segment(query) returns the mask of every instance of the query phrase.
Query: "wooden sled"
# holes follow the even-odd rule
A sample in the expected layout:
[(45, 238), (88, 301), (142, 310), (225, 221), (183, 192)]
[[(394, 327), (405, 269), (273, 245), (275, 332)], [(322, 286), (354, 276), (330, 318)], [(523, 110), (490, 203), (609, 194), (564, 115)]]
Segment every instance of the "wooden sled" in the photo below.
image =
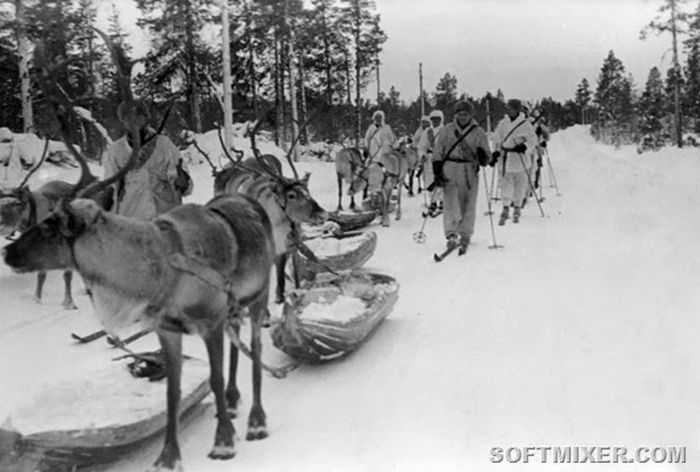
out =
[[(399, 284), (391, 276), (375, 273), (356, 272), (338, 277), (326, 277), (323, 282), (316, 282), (311, 286), (293, 291), (285, 304), (282, 319), (274, 324), (271, 331), (272, 339), (275, 346), (290, 356), (300, 361), (311, 363), (318, 363), (340, 358), (355, 350), (372, 334), (391, 311), (398, 297)], [(363, 312), (354, 313), (350, 316), (337, 316), (330, 307), (339, 300), (339, 295), (361, 301), (365, 307)], [(324, 303), (329, 307), (327, 313), (323, 313)], [(314, 312), (314, 316), (304, 316), (310, 311)]]
[[(46, 430), (23, 434), (19, 416), (15, 420), (17, 429), (0, 429), (0, 469), (4, 471), (30, 470), (35, 471), (72, 471), (79, 467), (110, 463), (116, 461), (146, 443), (164, 430), (166, 423), (166, 379), (151, 383), (146, 379), (133, 379), (137, 386), (129, 390), (115, 408), (105, 399), (104, 408), (109, 410), (113, 420), (99, 419), (88, 426), (77, 428), (73, 425), (66, 428), (51, 426)], [(183, 362), (182, 391), (180, 407), (182, 425), (197, 417), (206, 408), (200, 403), (210, 392), (208, 363), (200, 360), (186, 358)], [(118, 368), (130, 376), (123, 364), (113, 364)], [(140, 386), (148, 398), (137, 394)], [(80, 396), (81, 384), (76, 387), (76, 395)], [(141, 406), (144, 411), (136, 412)], [(74, 411), (78, 416), (81, 411)], [(122, 421), (126, 416), (128, 421)], [(89, 408), (89, 404), (82, 407)]]
[[(311, 261), (302, 253), (298, 254), (297, 272), (301, 280), (312, 280), (319, 272), (328, 272), (329, 270), (337, 272), (350, 270), (359, 268), (369, 260), (375, 252), (377, 243), (377, 236), (374, 231), (360, 233), (347, 237), (341, 235), (324, 238), (317, 238), (306, 241), (307, 246), (316, 256), (319, 262)], [(341, 252), (331, 253), (334, 246)], [(351, 250), (343, 251), (344, 247)]]
[(353, 231), (367, 226), (374, 220), (377, 214), (376, 210), (366, 210), (357, 212), (349, 211), (333, 211), (328, 214), (328, 219), (338, 224), (342, 232)]

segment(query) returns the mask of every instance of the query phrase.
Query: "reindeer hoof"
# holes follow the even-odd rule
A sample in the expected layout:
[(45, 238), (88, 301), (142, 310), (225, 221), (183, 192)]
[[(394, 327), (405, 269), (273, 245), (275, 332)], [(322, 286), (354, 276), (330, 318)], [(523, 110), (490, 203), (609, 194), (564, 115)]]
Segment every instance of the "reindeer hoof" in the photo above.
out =
[(172, 467), (164, 466), (166, 465), (156, 463), (147, 470), (147, 472), (185, 472), (181, 462), (178, 460)]
[(34, 302), (38, 304), (41, 304), (42, 302), (41, 297), (34, 295), (33, 298)]
[(236, 453), (235, 446), (231, 445), (217, 445), (219, 446), (214, 446), (208, 456), (210, 459), (219, 460), (228, 460), (234, 458)]
[(69, 302), (64, 302), (63, 305), (64, 309), (67, 310), (77, 310), (78, 308), (75, 304), (75, 303), (71, 301)]
[(260, 440), (268, 437), (268, 433), (265, 425), (260, 425), (262, 426), (257, 426), (253, 427), (249, 426), (246, 437), (246, 440), (251, 441), (256, 440)]

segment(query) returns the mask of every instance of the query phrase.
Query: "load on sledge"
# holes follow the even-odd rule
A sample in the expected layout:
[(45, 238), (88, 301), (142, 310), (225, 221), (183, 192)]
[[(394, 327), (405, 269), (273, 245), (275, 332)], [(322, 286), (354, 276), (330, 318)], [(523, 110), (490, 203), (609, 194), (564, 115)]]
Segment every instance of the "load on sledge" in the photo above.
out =
[(375, 232), (350, 233), (310, 239), (304, 242), (305, 248), (313, 254), (309, 254), (305, 251), (299, 251), (297, 270), (300, 280), (312, 280), (319, 272), (337, 272), (358, 269), (370, 259), (376, 250), (377, 236)]
[[(166, 388), (166, 379), (151, 383), (146, 379), (133, 379), (123, 364), (110, 364), (108, 368), (100, 369), (83, 381), (61, 381), (31, 402), (11, 414), (0, 427), (0, 470), (33, 470), (72, 471), (76, 468), (113, 462), (139, 447), (164, 430), (166, 423), (167, 413), (163, 400)], [(210, 392), (208, 363), (197, 359), (184, 358), (182, 370), (182, 395), (180, 415), (183, 424), (202, 413), (205, 407), (200, 403)]]
[(333, 211), (328, 214), (328, 219), (338, 224), (340, 228), (340, 231), (345, 232), (357, 230), (365, 227), (371, 223), (377, 216), (377, 211), (373, 209), (369, 210), (357, 211)]
[(340, 358), (355, 350), (372, 334), (391, 311), (398, 297), (399, 284), (394, 278), (383, 274), (367, 272), (354, 272), (338, 276), (323, 273), (323, 281), (318, 277), (313, 285), (294, 290), (287, 298), (284, 306), (282, 318), (274, 323), (271, 332), (273, 342), (275, 346), (290, 356), (298, 360), (311, 363), (318, 363)]

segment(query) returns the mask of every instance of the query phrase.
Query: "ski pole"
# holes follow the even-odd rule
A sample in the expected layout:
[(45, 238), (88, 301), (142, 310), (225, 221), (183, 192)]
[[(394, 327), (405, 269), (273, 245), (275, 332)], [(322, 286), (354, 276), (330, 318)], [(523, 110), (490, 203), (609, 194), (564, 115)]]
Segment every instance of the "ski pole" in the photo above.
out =
[[(427, 209), (423, 213), (423, 220), (421, 224), (420, 228), (417, 232), (413, 233), (413, 239), (416, 243), (421, 244), (426, 242), (427, 238), (424, 232), (427, 220), (430, 215)], [(437, 191), (438, 187), (436, 186), (431, 193), (431, 201), (433, 196)]]
[(495, 232), (495, 228), (493, 218), (493, 212), (489, 210), (488, 217), (489, 215), (490, 225), (491, 231), (493, 244), (487, 247), (490, 249), (496, 249), (503, 248), (504, 246), (497, 244), (496, 239)]
[(547, 160), (550, 176), (551, 179), (554, 184), (557, 196), (561, 196), (560, 192), (559, 191), (554, 172), (549, 155), (548, 150), (549, 149), (545, 148), (545, 152)]
[(493, 213), (492, 208), (491, 201), (489, 197), (490, 192), (489, 190), (488, 181), (486, 175), (485, 176), (486, 172), (485, 170), (483, 176), (484, 183), (484, 187), (487, 203), (487, 207), (488, 209), (485, 215), (492, 215)]
[(522, 153), (517, 153), (528, 181), (529, 187), (533, 194), (536, 202), (539, 208), (542, 217), (546, 216), (538, 197), (531, 178), (529, 173), (525, 165)]

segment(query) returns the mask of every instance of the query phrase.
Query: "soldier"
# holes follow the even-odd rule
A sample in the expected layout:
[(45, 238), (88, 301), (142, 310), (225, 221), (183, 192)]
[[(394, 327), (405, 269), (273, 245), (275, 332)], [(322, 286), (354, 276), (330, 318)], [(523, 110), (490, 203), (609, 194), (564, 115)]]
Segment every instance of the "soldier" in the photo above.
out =
[(427, 190), (432, 190), (432, 193), (428, 208), (428, 214), (435, 217), (442, 208), (442, 189), (434, 185), (433, 186), (434, 178), (432, 167), (433, 155), (435, 144), (435, 139), (438, 134), (443, 128), (443, 124), (444, 116), (442, 111), (435, 109), (428, 115), (431, 123), (431, 127), (427, 129), (423, 136), (424, 142), (422, 146), (426, 148), (425, 167), (425, 182)]
[(384, 112), (380, 110), (376, 110), (372, 116), (372, 123), (368, 128), (365, 137), (365, 141), (369, 158), (377, 162), (383, 155), (391, 151), (396, 139), (391, 127), (385, 123), (385, 117)]
[(444, 188), (444, 206), (443, 221), (444, 231), (447, 241), (447, 250), (459, 246), (459, 255), (465, 254), (474, 230), (479, 181), (479, 166), (487, 166), (491, 160), (491, 152), (486, 133), (473, 118), (473, 107), (469, 102), (460, 101), (455, 104), (455, 113), (453, 121), (445, 126), (437, 135), (433, 160), (433, 169), (437, 185)]
[[(151, 156), (143, 163), (137, 163), (116, 186), (116, 196), (113, 211), (124, 216), (150, 219), (175, 207), (182, 203), (182, 197), (190, 194), (192, 190), (192, 181), (186, 171), (184, 163), (177, 148), (170, 139), (162, 135), (155, 136), (155, 130), (148, 125), (149, 113), (147, 106), (142, 102), (137, 102), (131, 110), (122, 102), (117, 111), (118, 118), (127, 130), (138, 129), (141, 144), (149, 137), (153, 137), (156, 142), (147, 144), (143, 152), (152, 152)], [(125, 166), (131, 155), (135, 137), (129, 132), (111, 144), (108, 149), (104, 160), (105, 178), (109, 178)]]
[(498, 124), (494, 132), (494, 145), (496, 149), (493, 155), (494, 159), (499, 159), (502, 155), (502, 163), (499, 167), (501, 172), (501, 195), (504, 205), (499, 221), (499, 225), (504, 225), (509, 216), (509, 207), (513, 205), (513, 222), (518, 224), (521, 213), (521, 207), (527, 193), (529, 184), (529, 174), (532, 162), (529, 153), (534, 151), (537, 142), (533, 126), (521, 111), (522, 107), (520, 100), (512, 99), (507, 102), (506, 115)]

